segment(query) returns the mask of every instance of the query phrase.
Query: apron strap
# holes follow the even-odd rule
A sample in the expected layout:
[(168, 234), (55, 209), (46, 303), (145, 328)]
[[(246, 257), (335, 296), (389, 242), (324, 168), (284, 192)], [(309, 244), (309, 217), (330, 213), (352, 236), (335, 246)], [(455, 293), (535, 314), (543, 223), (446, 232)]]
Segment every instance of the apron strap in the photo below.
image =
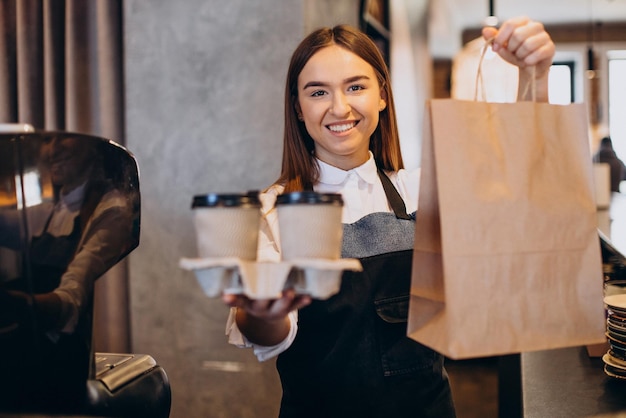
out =
[[(393, 184), (386, 174), (385, 174), (381, 168), (377, 168), (377, 172), (380, 179), (386, 196), (391, 207), (392, 208), (397, 219), (412, 220), (413, 218), (407, 214), (406, 207), (402, 198)], [(308, 191), (313, 191), (312, 187), (311, 190), (305, 190)]]
[(378, 168), (377, 172), (381, 181), (383, 188), (389, 203), (398, 219), (410, 220), (411, 218), (407, 213), (405, 204), (402, 198), (388, 177), (383, 171), (382, 169)]

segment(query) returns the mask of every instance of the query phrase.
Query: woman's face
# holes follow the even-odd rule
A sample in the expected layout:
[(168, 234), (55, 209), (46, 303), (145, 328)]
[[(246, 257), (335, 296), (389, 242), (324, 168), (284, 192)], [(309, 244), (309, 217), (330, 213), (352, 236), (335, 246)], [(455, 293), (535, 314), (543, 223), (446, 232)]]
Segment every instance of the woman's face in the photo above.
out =
[(386, 102), (382, 95), (373, 67), (357, 55), (337, 45), (331, 45), (316, 52), (304, 66), (298, 78), (298, 101), (295, 109), (301, 116), (308, 132), (314, 141), (316, 157), (329, 164), (347, 170), (358, 166), (367, 161), (370, 137), (378, 125), (379, 114), (386, 106)]

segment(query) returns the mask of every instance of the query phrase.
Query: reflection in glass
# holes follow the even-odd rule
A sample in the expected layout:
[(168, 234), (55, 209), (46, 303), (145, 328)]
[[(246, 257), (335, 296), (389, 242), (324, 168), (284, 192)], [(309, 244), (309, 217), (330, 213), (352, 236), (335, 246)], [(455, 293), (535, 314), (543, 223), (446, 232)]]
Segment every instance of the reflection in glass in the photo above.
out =
[(63, 132), (32, 132), (28, 133), (0, 133), (0, 411), (13, 408), (23, 410), (25, 406), (71, 412), (68, 408), (80, 409), (80, 403), (85, 397), (85, 383), (91, 372), (93, 355), (91, 347), (92, 313), (94, 281), (137, 246), (139, 237), (139, 193), (137, 167), (133, 157), (122, 147), (100, 138)]

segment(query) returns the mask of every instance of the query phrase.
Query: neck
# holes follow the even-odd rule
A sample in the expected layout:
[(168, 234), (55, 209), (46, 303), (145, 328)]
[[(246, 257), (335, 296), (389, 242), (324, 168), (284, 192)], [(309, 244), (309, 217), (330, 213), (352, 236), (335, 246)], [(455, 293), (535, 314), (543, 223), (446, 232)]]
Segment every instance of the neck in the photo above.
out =
[(348, 171), (357, 167), (361, 166), (369, 160), (369, 151), (364, 155), (348, 155), (344, 156), (338, 155), (317, 155), (316, 153), (316, 158), (325, 163), (343, 170)]

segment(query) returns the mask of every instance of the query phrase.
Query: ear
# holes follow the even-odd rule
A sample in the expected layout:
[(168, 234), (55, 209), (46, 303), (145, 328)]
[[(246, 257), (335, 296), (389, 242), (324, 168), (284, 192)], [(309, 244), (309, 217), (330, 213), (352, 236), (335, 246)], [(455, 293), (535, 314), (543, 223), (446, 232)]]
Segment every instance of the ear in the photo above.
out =
[(386, 91), (385, 89), (381, 89), (381, 97), (379, 101), (379, 112), (382, 112), (387, 106), (387, 96)]
[(300, 106), (298, 101), (297, 100), (294, 106), (297, 116), (298, 120), (303, 121), (302, 111), (301, 110), (301, 106)]
[(386, 108), (387, 104), (385, 99), (381, 98), (379, 102), (379, 112), (381, 112)]

